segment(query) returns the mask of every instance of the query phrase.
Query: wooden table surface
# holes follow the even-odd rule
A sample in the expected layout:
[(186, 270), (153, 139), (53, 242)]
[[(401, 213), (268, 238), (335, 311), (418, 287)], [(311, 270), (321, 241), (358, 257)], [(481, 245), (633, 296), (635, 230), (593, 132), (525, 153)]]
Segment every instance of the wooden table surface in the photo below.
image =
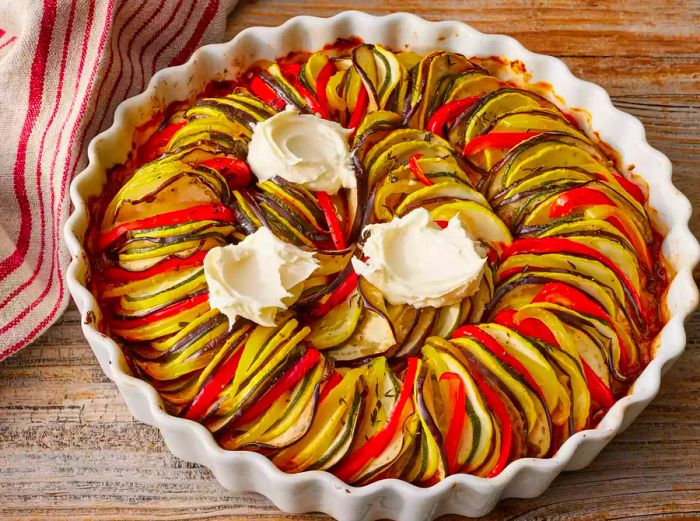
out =
[[(254, 494), (235, 496), (222, 489), (207, 469), (177, 460), (167, 451), (156, 429), (134, 422), (113, 385), (103, 374), (81, 334), (77, 310), (73, 305), (40, 340), (0, 365), (0, 519), (252, 519), (303, 518), (281, 514), (267, 499)], [(633, 0), (624, 2), (417, 0), (353, 2), (349, 0), (262, 0), (254, 2), (243, 0), (230, 18), (228, 38), (249, 25), (276, 25), (300, 13), (327, 16), (346, 9), (361, 8), (379, 14), (406, 10), (428, 18), (466, 21), (482, 31), (511, 34), (533, 51), (561, 57), (579, 77), (599, 83), (611, 94), (616, 105), (640, 118), (646, 127), (651, 144), (667, 154), (674, 163), (674, 182), (700, 209), (700, 2)], [(505, 500), (487, 519), (543, 519), (700, 518), (700, 312), (687, 321), (688, 350), (664, 379), (660, 395), (635, 423), (606, 449), (588, 469), (560, 476), (543, 496), (528, 500)], [(700, 231), (697, 212), (691, 224), (696, 237)]]

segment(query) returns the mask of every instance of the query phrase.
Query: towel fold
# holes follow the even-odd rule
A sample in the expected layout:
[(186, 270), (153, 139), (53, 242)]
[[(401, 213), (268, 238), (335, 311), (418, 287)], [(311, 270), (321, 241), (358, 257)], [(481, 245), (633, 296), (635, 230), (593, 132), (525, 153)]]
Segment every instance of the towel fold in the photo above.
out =
[(68, 188), (74, 175), (86, 166), (86, 146), (93, 136), (111, 125), (116, 106), (124, 99), (144, 90), (151, 76), (159, 69), (185, 62), (198, 46), (222, 40), (225, 32), (227, 16), (237, 0), (4, 0), (0, 5), (0, 104), (2, 108), (0, 152), (0, 361), (32, 342), (62, 314), (68, 300), (64, 276), (70, 259), (62, 238), (62, 229), (70, 211)]

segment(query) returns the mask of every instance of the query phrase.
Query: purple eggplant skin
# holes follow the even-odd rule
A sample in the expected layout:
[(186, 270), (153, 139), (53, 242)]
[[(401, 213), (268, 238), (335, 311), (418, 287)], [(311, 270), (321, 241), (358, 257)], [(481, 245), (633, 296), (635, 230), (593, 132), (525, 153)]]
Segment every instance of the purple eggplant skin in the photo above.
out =
[[(360, 65), (356, 55), (360, 46), (358, 46), (352, 51), (351, 56), (351, 60), (356, 71), (362, 80), (364, 87), (369, 90), (368, 95), (373, 99), (378, 102), (378, 97), (375, 86), (371, 82), (366, 72)], [(370, 44), (363, 44), (373, 50), (374, 46)]]
[(266, 227), (271, 228), (264, 213), (257, 203), (254, 197), (247, 190), (243, 190), (239, 192), (244, 200), (248, 204), (256, 218)]
[(353, 270), (351, 263), (347, 263), (349, 264), (337, 275), (335, 279), (322, 290), (312, 295), (308, 299), (302, 300), (298, 300), (296, 304), (300, 307), (300, 310), (304, 310), (322, 298), (322, 297), (331, 293), (348, 277)]
[[(229, 432), (236, 420), (242, 416), (260, 398), (288, 371), (296, 364), (306, 351), (305, 346), (297, 345), (282, 362), (282, 363), (275, 367), (267, 378), (263, 378), (254, 388), (250, 390), (241, 403), (240, 407), (233, 411), (228, 412), (225, 417), (226, 422), (216, 433), (217, 438)], [(246, 382), (241, 382), (241, 388), (245, 388)], [(214, 412), (210, 410), (209, 415)]]
[(355, 243), (362, 229), (367, 207), (371, 208), (372, 204), (368, 199), (368, 193), (369, 189), (368, 182), (368, 176), (363, 164), (356, 152), (351, 155), (356, 178), (357, 198), (358, 202), (356, 211), (347, 241), (349, 243)]
[(225, 133), (214, 130), (198, 131), (187, 137), (191, 139), (193, 135), (199, 139), (192, 140), (183, 145), (178, 146), (178, 142), (173, 143), (174, 148), (173, 153), (179, 152), (191, 148), (201, 146), (205, 144), (213, 147), (224, 153), (228, 150), (232, 150), (235, 156), (243, 159), (247, 155), (238, 155), (243, 153), (247, 154), (247, 144), (241, 139), (235, 138)]
[(125, 198), (122, 203), (128, 203), (134, 205), (155, 200), (156, 196), (171, 184), (184, 177), (194, 177), (196, 178), (205, 185), (225, 204), (228, 202), (227, 192), (225, 189), (224, 193), (219, 192), (219, 187), (216, 187), (205, 178), (201, 177), (196, 169), (199, 167), (194, 167), (194, 171), (184, 172), (174, 175), (166, 181), (150, 192), (136, 199)]
[[(114, 267), (117, 263), (113, 256), (107, 255), (105, 251), (101, 251), (94, 260), (96, 268), (105, 269), (109, 267)], [(186, 257), (180, 257), (176, 254), (171, 254), (166, 256), (153, 266), (158, 266), (163, 262), (176, 257), (185, 260), (198, 253), (201, 251), (201, 247), (199, 247)], [(119, 268), (126, 272), (135, 273), (139, 273), (141, 270), (130, 269), (122, 266)]]
[[(200, 147), (203, 145), (211, 146), (216, 152), (226, 156), (233, 157), (245, 160), (248, 152), (248, 147), (246, 142), (241, 139), (234, 139), (226, 134), (214, 132), (207, 133), (217, 141), (210, 141), (204, 139), (186, 144), (188, 145), (178, 147), (162, 155), (161, 158), (165, 158), (170, 157), (189, 149)], [(227, 142), (230, 146), (223, 146), (219, 141)], [(200, 168), (206, 168), (205, 166), (199, 165)]]
[[(138, 241), (148, 241), (154, 244), (171, 244), (191, 240), (191, 237), (195, 236), (210, 229), (227, 225), (235, 226), (235, 219), (226, 220), (201, 221), (201, 226), (184, 234), (177, 235), (173, 235), (166, 237), (143, 235), (140, 237), (134, 237), (134, 233), (146, 234), (155, 232), (170, 228), (176, 227), (178, 225), (165, 225), (144, 229), (130, 230), (123, 234), (110, 244), (108, 248), (110, 250), (120, 249), (131, 242)], [(175, 239), (167, 243), (164, 239), (174, 238)]]
[[(513, 370), (508, 366), (504, 365), (504, 368), (516, 379), (532, 393), (540, 402), (545, 415), (550, 436), (550, 446), (552, 442), (553, 427), (550, 414), (542, 396), (531, 386), (529, 382), (518, 373)], [(499, 381), (493, 374), (476, 359), (465, 352), (466, 359), (475, 366), (479, 372), (489, 376), (497, 382)], [(499, 384), (499, 387), (514, 404), (519, 402), (507, 390), (504, 386)], [(519, 409), (525, 428), (529, 428), (524, 415), (524, 412)], [(482, 346), (484, 350), (488, 351), (488, 347)], [(481, 345), (477, 340), (474, 341)]]
[(295, 199), (299, 200), (310, 211), (318, 223), (325, 222), (325, 217), (324, 215), (318, 206), (316, 201), (312, 199), (297, 186), (297, 185), (278, 176), (276, 176), (270, 179), (270, 181), (277, 185), (292, 196)]
[(469, 119), (474, 115), (486, 104), (495, 98), (503, 94), (510, 92), (517, 92), (540, 100), (551, 107), (552, 103), (536, 93), (526, 90), (509, 87), (503, 87), (484, 95), (478, 100), (455, 120), (455, 125), (463, 122)]
[[(221, 366), (228, 358), (232, 353), (238, 349), (242, 349), (243, 345), (248, 338), (248, 334), (244, 334), (233, 344), (229, 346), (228, 351), (225, 356), (222, 357), (206, 378), (201, 385), (200, 390), (204, 388), (209, 382), (218, 372)], [(227, 338), (241, 327), (248, 326), (252, 329), (252, 324), (246, 320), (237, 321), (237, 322), (227, 334)], [(181, 415), (184, 415), (196, 398), (196, 397), (181, 411)], [(215, 412), (214, 408), (211, 412)]]
[(125, 315), (113, 313), (112, 316), (113, 320), (120, 321), (119, 328), (129, 328), (129, 321), (132, 319), (137, 319), (145, 317), (154, 312), (181, 301), (207, 293), (208, 289), (207, 288), (186, 295), (176, 300), (164, 304), (155, 308), (149, 309), (146, 313), (130, 315)]
[(492, 298), (485, 308), (483, 316), (492, 321), (495, 307), (504, 296), (517, 286), (525, 284), (545, 284), (552, 281), (551, 279), (544, 277), (533, 275), (527, 275), (514, 281), (510, 280), (521, 274), (517, 274), (499, 283), (495, 290)]
[(267, 204), (292, 226), (310, 240), (315, 243), (322, 242), (328, 242), (329, 238), (327, 234), (320, 233), (315, 229), (302, 217), (278, 199), (262, 193), (256, 193), (255, 197), (258, 202)]
[[(519, 405), (521, 404), (502, 381), (498, 379), (495, 375), (470, 353), (463, 351), (463, 354), (469, 365), (467, 367), (470, 373), (475, 371), (487, 381), (491, 388), (496, 387), (513, 405), (518, 412), (522, 423), (523, 435), (527, 439), (528, 431), (528, 427), (527, 418), (523, 409)], [(517, 378), (520, 383), (526, 384), (521, 378)]]
[[(226, 341), (229, 333), (225, 332), (211, 340), (194, 353), (184, 360), (183, 359), (183, 363), (197, 359), (205, 353), (212, 350), (222, 346)], [(162, 363), (166, 363), (172, 359), (174, 355), (163, 358), (165, 359), (158, 361)], [(200, 369), (193, 371), (198, 373), (202, 370)]]
[[(368, 225), (372, 223), (374, 213), (373, 209), (378, 185), (375, 185), (371, 191), (365, 206), (361, 221), (361, 230), (365, 230)], [(366, 231), (362, 231), (358, 238), (358, 242), (362, 245), (367, 241), (368, 235)]]
[(570, 134), (564, 132), (554, 131), (548, 131), (530, 138), (512, 148), (502, 159), (492, 166), (489, 173), (493, 173), (499, 170), (503, 166), (509, 162), (525, 149), (545, 141), (557, 142), (564, 138), (581, 142), (581, 140)]
[[(532, 175), (538, 174), (543, 174), (549, 171), (562, 169), (562, 167), (556, 167), (543, 170), (535, 170), (532, 174), (520, 179), (494, 195), (491, 199), (492, 204), (499, 204), (507, 192), (517, 187), (523, 183), (528, 181)], [(595, 177), (587, 171), (580, 167), (574, 166), (567, 166), (565, 169), (590, 176), (592, 181)]]
[(407, 125), (411, 118), (419, 107), (420, 107), (424, 99), (424, 95), (428, 79), (427, 74), (422, 74), (422, 81), (419, 86), (420, 94), (415, 103), (411, 103), (412, 94), (420, 67), (430, 67), (432, 59), (424, 63), (425, 60), (421, 60), (409, 73), (406, 100), (404, 107), (403, 118), (403, 124)]
[(441, 433), (432, 416), (425, 402), (423, 391), (426, 378), (428, 374), (428, 369), (427, 365), (423, 364), (415, 382), (415, 400), (418, 411), (425, 423), (429, 432), (435, 440), (439, 448), (439, 452), (442, 462), (443, 468), (448, 469), (447, 459)]
[(216, 98), (210, 98), (208, 99), (204, 99), (198, 100), (195, 104), (195, 106), (200, 106), (211, 107), (224, 114), (226, 118), (235, 123), (239, 123), (245, 126), (256, 123), (259, 121), (249, 113), (239, 108), (223, 103), (218, 102)]
[[(166, 361), (184, 350), (196, 340), (228, 320), (226, 316), (222, 314), (218, 314), (199, 326), (177, 342), (171, 347), (165, 351), (158, 351), (152, 348), (135, 350), (132, 355), (139, 360), (161, 360)], [(226, 331), (225, 336), (230, 334)]]
[(417, 201), (403, 208), (401, 214), (398, 216), (403, 216), (408, 214), (414, 209), (437, 203), (447, 204), (448, 203), (457, 201), (462, 200), (454, 197), (444, 196), (440, 196)]
[[(519, 407), (519, 403), (511, 394), (505, 385), (499, 380), (489, 371), (485, 368), (482, 369), (480, 365), (474, 368), (478, 371), (486, 382), (499, 396), (504, 405), (509, 412), (509, 416), (511, 420), (513, 435), (513, 445), (510, 456), (511, 461), (517, 459), (527, 456), (527, 434), (528, 436), (527, 424), (524, 411)], [(464, 468), (459, 470), (464, 471)]]
[[(364, 309), (368, 310), (382, 317), (386, 320), (390, 327), (392, 331), (394, 338), (396, 338), (396, 332), (393, 324), (387, 315), (373, 304), (367, 295), (363, 285), (364, 278), (359, 278), (357, 286), (358, 292), (362, 300)], [(393, 351), (397, 346), (395, 346), (386, 351), (382, 354), (387, 357), (389, 353)]]
[(423, 331), (419, 331), (419, 337), (413, 340), (413, 346), (405, 352), (402, 352), (406, 345), (414, 334), (421, 317), (421, 312), (419, 312), (414, 319), (409, 332), (405, 338), (403, 343), (398, 347), (396, 356), (402, 358), (416, 356), (420, 353), (420, 351), (425, 344), (425, 341), (428, 337), (431, 330), (437, 319), (437, 314), (436, 312), (431, 321), (424, 327)]
[[(278, 447), (258, 442), (247, 444), (247, 447), (254, 447), (258, 449), (265, 450), (279, 450), (287, 447), (293, 444), (306, 434), (308, 432), (308, 428), (307, 431), (300, 434), (298, 438), (293, 440), (290, 440), (288, 444)], [(319, 403), (319, 399), (321, 386), (321, 381), (315, 385), (313, 393), (311, 400), (313, 400), (314, 405), (313, 410), (311, 414), (312, 418), (315, 416)], [(311, 428), (311, 422), (308, 427)]]
[[(179, 392), (188, 387), (194, 385), (201, 371), (201, 369), (181, 376), (175, 379), (166, 381), (162, 380), (157, 380), (150, 378), (146, 375), (145, 377), (152, 386), (160, 393), (167, 393), (167, 394)], [(167, 400), (167, 396), (163, 398)]]
[(259, 71), (259, 76), (275, 93), (279, 98), (285, 101), (288, 105), (292, 105), (298, 109), (302, 114), (312, 114), (312, 111), (304, 104), (299, 103), (296, 99), (294, 95), (290, 92), (271, 75), (271, 74), (264, 70)]
[(568, 325), (577, 329), (587, 336), (599, 348), (609, 370), (612, 375), (618, 382), (625, 383), (636, 377), (636, 375), (624, 375), (618, 372), (614, 365), (614, 363), (608, 354), (606, 349), (599, 340), (589, 333), (584, 326), (587, 324), (578, 317), (555, 310), (551, 310), (560, 320)]
[(408, 70), (406, 95), (404, 99), (404, 102), (401, 113), (402, 119), (402, 124), (405, 126), (415, 110), (414, 108), (412, 111), (411, 95), (416, 79), (417, 74), (418, 70), (418, 64), (412, 68), (409, 72)]
[(375, 354), (352, 360), (348, 360), (336, 361), (336, 366), (340, 368), (355, 368), (364, 366), (370, 363), (374, 359), (380, 357), (384, 357), (391, 358), (387, 355), (387, 351)]
[[(527, 337), (529, 341), (541, 354), (551, 366), (556, 367), (559, 372), (566, 374), (565, 370), (560, 363), (550, 352), (554, 349), (558, 349), (558, 347), (543, 341), (535, 338)], [(569, 433), (566, 437), (567, 438), (573, 433), (575, 432), (574, 419), (574, 411), (573, 413), (574, 404), (573, 397), (570, 404), (569, 416), (567, 421), (568, 425)], [(579, 363), (578, 368), (583, 375), (583, 368)]]
[(258, 206), (259, 194), (255, 194), (255, 204), (263, 217), (262, 221), (265, 227), (269, 228), (271, 232), (283, 241), (291, 243), (298, 247), (303, 245), (302, 241), (297, 238), (291, 231), (287, 225), (282, 220), (268, 210)]
[(400, 128), (397, 124), (386, 121), (379, 121), (367, 129), (363, 134), (356, 136), (351, 151), (352, 154), (356, 154), (359, 156), (364, 156), (363, 152), (363, 148), (368, 138), (372, 136), (374, 133), (385, 130), (392, 131)]
[(207, 232), (207, 230), (231, 223), (209, 223), (194, 231), (179, 235), (162, 237), (142, 237), (130, 238), (124, 235), (122, 240), (112, 243), (107, 255), (118, 255), (118, 250), (122, 250), (126, 246), (133, 242), (146, 241), (156, 246), (165, 246), (189, 241), (199, 239), (203, 239), (213, 237), (218, 237), (224, 242), (227, 236), (217, 231), (213, 232)]
[(188, 357), (183, 362), (191, 361), (197, 358), (203, 354), (224, 344), (227, 339), (229, 335), (228, 331), (223, 333), (206, 344), (200, 349)]
[[(407, 342), (410, 338), (420, 319), (420, 312), (415, 314), (415, 315), (410, 325), (402, 343), (398, 345), (397, 350), (397, 354), (400, 353), (403, 348)], [(405, 355), (403, 358), (406, 356), (415, 356), (413, 355)], [(426, 336), (427, 338), (427, 333)]]
[(253, 234), (257, 229), (256, 225), (253, 222), (241, 209), (237, 203), (232, 203), (230, 206), (238, 224), (245, 234), (248, 235)]
[[(469, 158), (461, 155), (460, 153), (452, 152), (452, 156), (460, 168), (466, 173), (474, 187), (481, 191), (481, 188), (489, 174), (487, 171), (473, 163)], [(474, 186), (474, 179), (476, 179), (476, 183)]]
[(540, 187), (523, 192), (517, 193), (507, 199), (503, 199), (497, 202), (492, 197), (491, 203), (494, 209), (497, 209), (509, 204), (537, 195), (552, 195), (555, 193), (564, 191), (579, 186), (584, 183), (574, 181), (570, 183), (558, 184), (551, 186)]
[(366, 291), (363, 287), (362, 281), (365, 280), (362, 278), (358, 280), (358, 293), (359, 293), (363, 303), (363, 307), (383, 317), (388, 321), (390, 321), (384, 312), (383, 312), (374, 305), (366, 293)]
[[(486, 367), (475, 357), (468, 352), (464, 350), (462, 352), (469, 365), (467, 367), (470, 373), (476, 370), (480, 374), (487, 378), (486, 379), (496, 383), (499, 389), (511, 402), (518, 412), (523, 423), (524, 434), (527, 438), (527, 433), (529, 428), (524, 410), (520, 407), (520, 403), (504, 384)], [(551, 419), (547, 408), (542, 398), (532, 386), (518, 373), (509, 366), (499, 362), (508, 373), (522, 385), (526, 387), (540, 402), (546, 417), (551, 444), (551, 435), (553, 431)], [(489, 352), (488, 348), (482, 345), (478, 340), (472, 339), (475, 342), (480, 345), (485, 352)], [(439, 347), (435, 349), (441, 350)]]

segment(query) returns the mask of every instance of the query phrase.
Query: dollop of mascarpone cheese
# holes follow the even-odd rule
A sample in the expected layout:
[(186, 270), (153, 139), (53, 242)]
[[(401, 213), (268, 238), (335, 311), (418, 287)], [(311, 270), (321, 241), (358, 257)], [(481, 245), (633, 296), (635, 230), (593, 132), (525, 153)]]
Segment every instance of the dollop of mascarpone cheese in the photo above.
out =
[(237, 317), (242, 317), (264, 326), (274, 326), (276, 314), (292, 305), (298, 298), (302, 289), (302, 283), (319, 266), (313, 254), (281, 240), (266, 228), (262, 227), (239, 243), (211, 249), (204, 258), (204, 270), (209, 289), (209, 303), (212, 308), (216, 308), (227, 316), (231, 325)]
[(368, 259), (364, 262), (356, 258), (352, 259), (354, 270), (378, 288), (391, 304), (409, 304), (415, 307), (440, 307), (455, 303), (477, 291), (486, 261), (483, 249), (472, 238), (457, 217), (452, 218), (445, 229), (441, 229), (431, 218), (427, 209), (419, 208), (400, 218), (396, 218), (390, 222), (370, 225), (364, 228), (369, 235), (363, 247), (363, 253)]
[(252, 138), (249, 144), (247, 160), (252, 171), (260, 181), (279, 176), (290, 182), (300, 184), (313, 191), (324, 191), (335, 195), (342, 187), (351, 189), (357, 187), (348, 144), (349, 131), (336, 122), (326, 120), (314, 115), (300, 114), (295, 108), (288, 106), (287, 109), (254, 126)]

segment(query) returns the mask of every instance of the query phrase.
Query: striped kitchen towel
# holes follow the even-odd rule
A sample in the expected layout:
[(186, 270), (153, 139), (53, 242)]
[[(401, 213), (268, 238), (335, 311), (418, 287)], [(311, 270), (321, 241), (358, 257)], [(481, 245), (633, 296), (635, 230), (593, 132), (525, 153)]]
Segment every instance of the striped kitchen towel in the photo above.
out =
[(86, 165), (86, 147), (92, 136), (110, 126), (117, 103), (145, 89), (149, 79), (158, 69), (184, 62), (199, 45), (222, 40), (228, 15), (237, 0), (1, 0), (0, 5), (0, 103), (2, 107), (0, 153), (0, 349), (0, 361), (33, 341), (60, 316), (68, 301), (64, 275), (70, 258), (62, 239), (62, 229), (70, 210), (67, 190), (73, 176)]

